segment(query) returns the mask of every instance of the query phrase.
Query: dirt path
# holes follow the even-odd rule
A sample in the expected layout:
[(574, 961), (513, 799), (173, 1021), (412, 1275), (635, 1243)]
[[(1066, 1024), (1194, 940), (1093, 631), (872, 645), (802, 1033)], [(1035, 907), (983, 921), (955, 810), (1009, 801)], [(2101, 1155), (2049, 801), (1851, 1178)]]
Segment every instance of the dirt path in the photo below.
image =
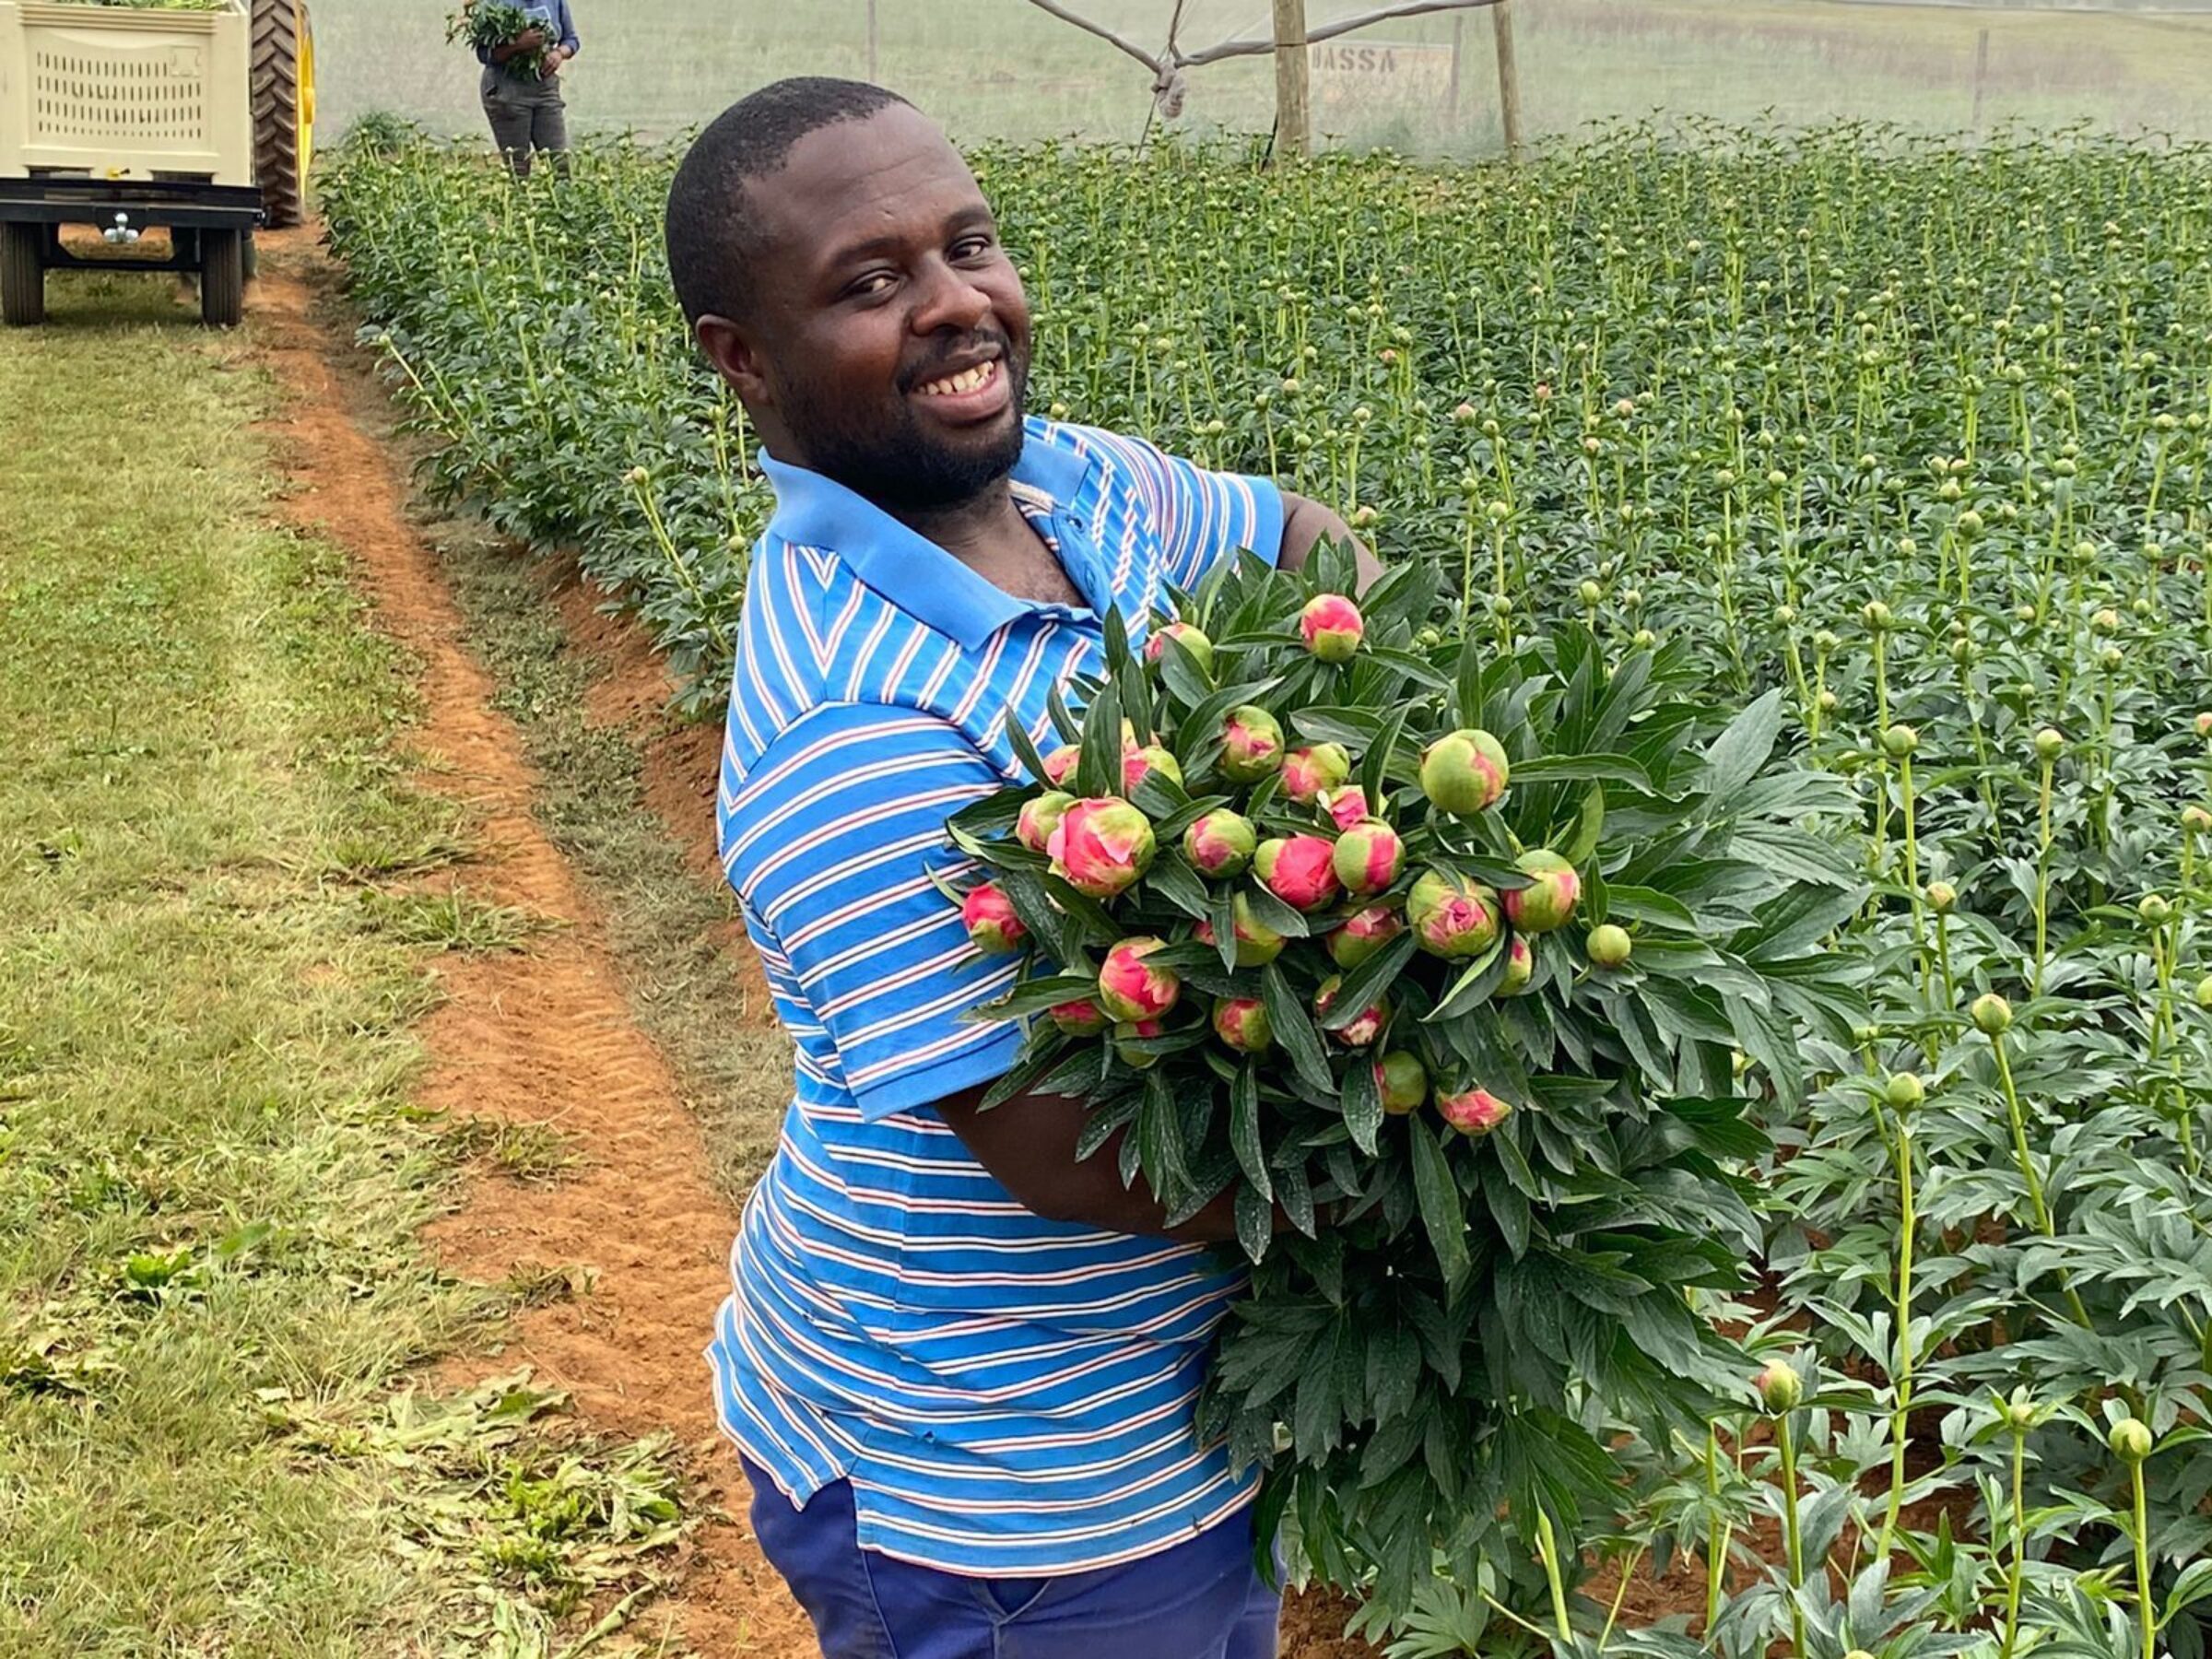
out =
[(422, 1030), (432, 1061), (419, 1095), (427, 1107), (558, 1126), (582, 1159), (574, 1180), (527, 1188), (492, 1178), (475, 1182), (464, 1207), (431, 1229), (431, 1243), (453, 1272), (496, 1282), (519, 1263), (588, 1264), (599, 1271), (592, 1294), (519, 1313), (506, 1353), (457, 1362), (464, 1372), (532, 1365), (540, 1381), (569, 1389), (587, 1423), (618, 1436), (674, 1432), (707, 1500), (727, 1510), (732, 1523), (701, 1528), (677, 1593), (644, 1617), (710, 1659), (739, 1654), (794, 1659), (815, 1653), (806, 1624), (742, 1524), (747, 1493), (712, 1421), (702, 1347), (726, 1286), (724, 1262), (735, 1218), (708, 1182), (706, 1148), (662, 1055), (637, 1028), (597, 921), (573, 873), (533, 819), (534, 778), (512, 723), (488, 706), (494, 684), (462, 646), (463, 623), (432, 553), (406, 517), (407, 487), (386, 443), (391, 418), (359, 356), (317, 313), (332, 298), (328, 264), (305, 232), (267, 235), (251, 307), (254, 339), (284, 392), (285, 418), (274, 429), (295, 488), (283, 511), (347, 548), (383, 627), (418, 659), (426, 719), (416, 735), (436, 786), (465, 803), (478, 818), (484, 852), (459, 874), (472, 896), (525, 909), (560, 923), (524, 953), (449, 959), (440, 977), (445, 1000)]

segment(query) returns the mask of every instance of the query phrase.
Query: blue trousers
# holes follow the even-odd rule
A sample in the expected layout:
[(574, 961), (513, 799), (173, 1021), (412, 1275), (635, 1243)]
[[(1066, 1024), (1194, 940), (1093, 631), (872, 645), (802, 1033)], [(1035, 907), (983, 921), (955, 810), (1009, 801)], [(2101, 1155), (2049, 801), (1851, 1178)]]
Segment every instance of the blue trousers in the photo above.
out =
[(1235, 1518), (1166, 1551), (1120, 1567), (1039, 1578), (973, 1578), (912, 1564), (858, 1547), (851, 1488), (841, 1481), (824, 1488), (802, 1509), (794, 1509), (764, 1471), (745, 1461), (755, 1495), (749, 1514), (760, 1547), (814, 1623), (825, 1659), (1277, 1659), (1279, 1598), (1253, 1571), (1249, 1520)]

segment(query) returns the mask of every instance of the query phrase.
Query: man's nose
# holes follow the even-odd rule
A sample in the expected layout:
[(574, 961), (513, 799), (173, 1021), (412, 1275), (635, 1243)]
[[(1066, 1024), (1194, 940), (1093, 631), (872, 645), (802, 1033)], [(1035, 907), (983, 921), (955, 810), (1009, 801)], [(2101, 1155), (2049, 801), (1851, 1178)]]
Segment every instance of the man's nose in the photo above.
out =
[(912, 330), (921, 335), (947, 329), (970, 333), (982, 324), (992, 310), (992, 298), (964, 273), (939, 261), (928, 267), (923, 289), (912, 321)]

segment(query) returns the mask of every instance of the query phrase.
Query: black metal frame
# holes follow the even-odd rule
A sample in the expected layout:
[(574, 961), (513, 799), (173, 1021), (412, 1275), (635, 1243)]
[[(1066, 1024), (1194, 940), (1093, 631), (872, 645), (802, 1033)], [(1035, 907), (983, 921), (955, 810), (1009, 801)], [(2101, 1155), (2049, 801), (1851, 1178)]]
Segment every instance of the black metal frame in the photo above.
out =
[[(254, 230), (265, 221), (261, 191), (255, 186), (225, 186), (181, 181), (110, 181), (64, 177), (0, 178), (0, 220), (45, 226), (40, 262), (44, 268), (197, 273), (203, 265), (200, 232), (210, 229)], [(167, 228), (177, 233), (171, 256), (165, 260), (85, 257), (62, 246), (60, 227), (76, 223), (108, 229), (119, 212), (126, 215), (133, 229)]]

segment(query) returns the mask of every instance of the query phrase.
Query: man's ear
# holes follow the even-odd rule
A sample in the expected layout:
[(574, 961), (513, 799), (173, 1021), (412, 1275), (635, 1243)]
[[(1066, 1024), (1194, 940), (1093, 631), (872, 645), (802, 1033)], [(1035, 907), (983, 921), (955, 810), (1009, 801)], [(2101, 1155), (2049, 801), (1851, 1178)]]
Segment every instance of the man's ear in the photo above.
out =
[(694, 328), (700, 347), (724, 380), (734, 388), (748, 409), (771, 407), (774, 402), (762, 364), (749, 334), (740, 324), (725, 317), (710, 313), (700, 316)]

